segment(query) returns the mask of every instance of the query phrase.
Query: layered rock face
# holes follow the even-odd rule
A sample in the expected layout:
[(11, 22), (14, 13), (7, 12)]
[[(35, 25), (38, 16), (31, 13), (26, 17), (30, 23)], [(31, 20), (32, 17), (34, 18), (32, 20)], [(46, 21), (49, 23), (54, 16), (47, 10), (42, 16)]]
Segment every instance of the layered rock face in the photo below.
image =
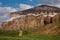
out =
[[(35, 11), (29, 12), (34, 9), (29, 9), (26, 11), (26, 10), (20, 12), (14, 12), (14, 13), (11, 13), (11, 15), (10, 14), (11, 18), (2, 24), (2, 29), (4, 29), (4, 30), (26, 30), (32, 32), (32, 33), (37, 33), (37, 34), (60, 34), (60, 17), (59, 18), (60, 14), (59, 11), (58, 12), (55, 12), (56, 10), (60, 10), (57, 8), (54, 7), (54, 10), (53, 7), (50, 8), (50, 6), (45, 6), (43, 7), (43, 6), (41, 6), (42, 8), (39, 9)], [(42, 10), (42, 8), (47, 8)], [(38, 10), (40, 10), (41, 12), (39, 12)], [(38, 7), (34, 8), (37, 9)], [(21, 12), (23, 13), (21, 14)], [(49, 9), (47, 10), (47, 9)], [(50, 10), (52, 10), (50, 11)], [(40, 9), (41, 9), (41, 10)], [(30, 10), (30, 11), (29, 10)], [(42, 11), (41, 11), (42, 10)], [(49, 10), (49, 11), (48, 10)], [(37, 12), (36, 11), (37, 11)], [(26, 14), (25, 14), (26, 13)]]

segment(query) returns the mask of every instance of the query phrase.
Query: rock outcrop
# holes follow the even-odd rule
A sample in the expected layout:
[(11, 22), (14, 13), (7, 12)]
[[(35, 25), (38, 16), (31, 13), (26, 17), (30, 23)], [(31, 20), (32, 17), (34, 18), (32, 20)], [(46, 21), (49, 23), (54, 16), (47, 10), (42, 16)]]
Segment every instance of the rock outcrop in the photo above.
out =
[(10, 19), (3, 23), (2, 24), (2, 29), (7, 30), (27, 30), (32, 32), (32, 33), (45, 34), (60, 34), (60, 11), (59, 13), (60, 9), (59, 8), (51, 6), (43, 5), (35, 8), (34, 8), (22, 11), (18, 12), (11, 13), (10, 18)]

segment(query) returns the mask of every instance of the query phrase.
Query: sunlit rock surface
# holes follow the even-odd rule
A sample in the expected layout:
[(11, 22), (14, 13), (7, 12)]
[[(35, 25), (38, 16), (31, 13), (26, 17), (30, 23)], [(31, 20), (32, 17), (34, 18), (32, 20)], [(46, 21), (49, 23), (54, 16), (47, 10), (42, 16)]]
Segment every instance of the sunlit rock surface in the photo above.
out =
[(22, 11), (14, 12), (10, 14), (10, 19), (5, 21), (5, 22), (2, 23), (2, 28), (0, 29), (7, 30), (27, 30), (33, 33), (40, 34), (60, 34), (60, 8), (54, 7), (52, 6), (43, 5), (30, 9)]

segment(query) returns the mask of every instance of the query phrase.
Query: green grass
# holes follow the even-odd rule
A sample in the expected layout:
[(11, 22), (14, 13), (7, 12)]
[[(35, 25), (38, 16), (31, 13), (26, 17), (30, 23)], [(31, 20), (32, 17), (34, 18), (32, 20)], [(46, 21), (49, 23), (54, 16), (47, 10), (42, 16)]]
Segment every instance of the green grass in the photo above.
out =
[(18, 36), (19, 32), (11, 30), (10, 31), (0, 30), (0, 36)]
[[(58, 35), (39, 35), (27, 34), (20, 37), (18, 36), (18, 32), (14, 31), (0, 31), (0, 40), (60, 40), (60, 36)], [(27, 33), (27, 32), (26, 31), (26, 33)]]
[(60, 40), (60, 36), (50, 36), (46, 35), (48, 36), (44, 35), (35, 36), (37, 35), (33, 36), (34, 35), (26, 35), (28, 36), (16, 37), (6, 37), (8, 36), (4, 37), (5, 36), (1, 37), (0, 36), (0, 40)]

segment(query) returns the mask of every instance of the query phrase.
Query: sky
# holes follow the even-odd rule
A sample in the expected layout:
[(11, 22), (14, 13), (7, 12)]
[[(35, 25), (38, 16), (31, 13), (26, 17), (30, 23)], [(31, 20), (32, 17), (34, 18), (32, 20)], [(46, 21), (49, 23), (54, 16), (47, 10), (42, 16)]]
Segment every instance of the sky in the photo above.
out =
[(37, 6), (44, 5), (48, 5), (55, 6), (60, 8), (60, 0), (0, 0), (0, 24), (5, 21), (9, 19), (9, 16), (11, 12), (19, 11), (28, 9), (33, 8)]

